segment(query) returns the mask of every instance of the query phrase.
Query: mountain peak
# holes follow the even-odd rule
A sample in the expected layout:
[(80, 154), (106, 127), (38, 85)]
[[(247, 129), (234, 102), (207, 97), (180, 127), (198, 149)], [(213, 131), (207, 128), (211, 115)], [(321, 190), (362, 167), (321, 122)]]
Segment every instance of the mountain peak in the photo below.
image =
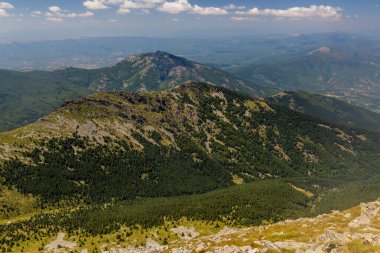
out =
[(175, 57), (174, 55), (164, 51), (156, 50), (158, 51), (156, 51), (152, 53), (149, 53), (155, 56), (159, 56), (158, 57), (162, 56)]
[(114, 80), (121, 80), (118, 82), (123, 84), (121, 90), (132, 91), (137, 91), (162, 90), (174, 87), (180, 83), (184, 83), (190, 80), (201, 83), (207, 83), (216, 85), (251, 95), (259, 96), (262, 92), (256, 85), (247, 81), (234, 76), (224, 71), (178, 56), (159, 50), (158, 51), (130, 56), (115, 66), (110, 68), (111, 71), (103, 72), (104, 76), (101, 79), (102, 83), (92, 85), (98, 90), (109, 90), (109, 83)]

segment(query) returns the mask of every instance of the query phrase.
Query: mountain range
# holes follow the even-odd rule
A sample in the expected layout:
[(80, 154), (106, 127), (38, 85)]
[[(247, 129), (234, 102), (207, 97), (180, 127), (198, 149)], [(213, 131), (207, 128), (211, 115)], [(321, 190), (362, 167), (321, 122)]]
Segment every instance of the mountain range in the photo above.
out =
[[(244, 39), (220, 41), (205, 51), (201, 47), (193, 51), (201, 55), (214, 54), (209, 59), (216, 65), (229, 68), (223, 70), (160, 51), (129, 56), (113, 66), (90, 69), (66, 67), (50, 71), (0, 71), (0, 130), (10, 130), (0, 133), (0, 252), (189, 252), (193, 251), (240, 252), (378, 252), (380, 224), (378, 220), (380, 187), (380, 115), (375, 112), (379, 107), (379, 56), (376, 42), (358, 39), (341, 34), (321, 35)], [(92, 45), (81, 55), (79, 41), (72, 41), (66, 45), (78, 44), (73, 54), (67, 53), (70, 62), (85, 55), (93, 59), (111, 52), (101, 64), (123, 53), (100, 45)], [(0, 45), (6, 48), (5, 56), (18, 44)], [(117, 44), (125, 39), (105, 39), (106, 43)], [(152, 43), (167, 42), (166, 47), (173, 45), (169, 40), (154, 39)], [(31, 46), (56, 45), (60, 42), (43, 42)], [(45, 52), (37, 61), (48, 55), (60, 55), (60, 52)], [(145, 40), (126, 39), (138, 43)], [(147, 43), (142, 47), (155, 47)], [(120, 48), (132, 46), (121, 44)]]
[(354, 51), (348, 51), (331, 47), (325, 46), (300, 53), (296, 53), (285, 58), (274, 60), (270, 63), (245, 65), (228, 70), (234, 74), (241, 77), (281, 91), (286, 90), (291, 90), (295, 91), (302, 90), (324, 95), (333, 96), (354, 105), (358, 105), (375, 111), (380, 109), (380, 57), (375, 54), (370, 56), (364, 53), (358, 53)]
[(264, 93), (263, 89), (258, 85), (232, 75), (221, 70), (166, 53), (158, 51), (154, 53), (150, 53), (129, 57), (112, 67), (88, 70), (75, 68), (66, 68), (54, 71), (35, 71), (21, 72), (4, 70), (0, 71), (0, 95), (2, 99), (0, 105), (0, 131), (10, 130), (32, 122), (58, 108), (62, 105), (63, 101), (85, 96), (95, 91), (117, 91), (160, 90), (167, 89), (185, 81), (191, 80), (209, 83), (252, 95), (259, 96)]

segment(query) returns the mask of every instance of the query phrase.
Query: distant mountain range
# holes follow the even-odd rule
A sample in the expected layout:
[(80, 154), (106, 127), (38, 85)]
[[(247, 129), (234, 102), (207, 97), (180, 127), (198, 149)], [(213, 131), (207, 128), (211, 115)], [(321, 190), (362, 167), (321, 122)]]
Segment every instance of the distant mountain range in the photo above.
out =
[(263, 95), (264, 93), (261, 87), (253, 83), (234, 76), (224, 71), (180, 57), (164, 52), (158, 51), (153, 53), (149, 53), (128, 57), (112, 67), (103, 68), (91, 70), (71, 68), (51, 72), (52, 77), (66, 81), (82, 87), (97, 91), (115, 91), (119, 90), (128, 91), (141, 91), (164, 90), (189, 80), (208, 83), (252, 95), (257, 96)]
[(365, 53), (362, 54), (355, 51), (347, 51), (335, 48), (325, 46), (302, 53), (298, 53), (292, 56), (265, 64), (254, 64), (238, 67), (230, 70), (231, 73), (246, 79), (280, 90), (303, 90), (311, 92), (335, 97), (354, 105), (359, 105), (369, 109), (376, 110), (380, 110), (380, 57), (375, 54), (370, 56)]
[(9, 130), (27, 124), (56, 109), (66, 100), (85, 96), (95, 91), (118, 91), (159, 90), (167, 89), (187, 80), (191, 80), (210, 83), (254, 96), (259, 96), (265, 93), (261, 87), (253, 83), (234, 76), (224, 71), (163, 52), (158, 52), (132, 56), (127, 58), (112, 67), (89, 70), (85, 69), (69, 68), (53, 71), (37, 71), (21, 72), (4, 70), (0, 71), (0, 95), (2, 99), (0, 103), (0, 131)]

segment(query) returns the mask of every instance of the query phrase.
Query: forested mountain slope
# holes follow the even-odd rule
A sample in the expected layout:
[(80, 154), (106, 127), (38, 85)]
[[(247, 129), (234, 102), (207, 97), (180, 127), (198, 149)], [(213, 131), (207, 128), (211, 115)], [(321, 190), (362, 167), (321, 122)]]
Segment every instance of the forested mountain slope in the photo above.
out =
[(0, 155), (3, 162), (1, 174), (5, 184), (22, 192), (32, 194), (50, 202), (66, 199), (79, 199), (98, 202), (107, 201), (111, 198), (124, 199), (147, 196), (166, 196), (204, 192), (257, 179), (282, 177), (332, 178), (346, 179), (379, 173), (377, 165), (379, 142), (378, 136), (359, 130), (354, 130), (321, 123), (316, 119), (279, 106), (270, 106), (265, 102), (240, 95), (231, 91), (206, 84), (190, 82), (166, 91), (149, 93), (98, 93), (80, 100), (69, 101), (59, 110), (31, 125), (0, 135)]
[(91, 70), (69, 68), (52, 72), (53, 75), (82, 87), (86, 87), (92, 90), (103, 91), (112, 91), (116, 90), (131, 91), (135, 91), (139, 90), (144, 91), (164, 90), (190, 80), (200, 82), (205, 82), (248, 94), (257, 96), (263, 94), (261, 87), (250, 82), (232, 75), (219, 69), (211, 67), (180, 57), (164, 52), (158, 51), (156, 52), (137, 55), (128, 57), (115, 65), (111, 67)]
[(55, 109), (60, 107), (64, 101), (71, 99), (83, 97), (91, 93), (88, 89), (79, 87), (69, 83), (52, 78), (45, 73), (49, 72), (23, 72), (0, 70), (0, 132), (17, 128), (35, 121), (43, 115), (51, 112)]
[(332, 123), (357, 128), (370, 129), (376, 131), (380, 131), (380, 114), (371, 111), (360, 107), (349, 104), (333, 97), (326, 96), (300, 91), (297, 92), (293, 91), (285, 91), (264, 99), (270, 103), (287, 107), (293, 110), (308, 114)]

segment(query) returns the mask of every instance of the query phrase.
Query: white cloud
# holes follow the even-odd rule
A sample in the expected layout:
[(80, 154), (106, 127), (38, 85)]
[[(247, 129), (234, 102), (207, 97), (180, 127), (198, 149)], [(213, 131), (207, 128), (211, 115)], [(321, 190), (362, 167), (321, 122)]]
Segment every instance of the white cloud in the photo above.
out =
[(7, 2), (0, 2), (0, 9), (14, 9), (14, 6), (11, 4)]
[(47, 9), (49, 9), (49, 11), (45, 13), (46, 18), (47, 16), (47, 21), (52, 22), (58, 23), (63, 22), (65, 18), (72, 18), (89, 17), (94, 15), (92, 12), (88, 11), (80, 13), (71, 12), (66, 10), (62, 10), (59, 6), (51, 6)]
[(190, 10), (194, 7), (186, 0), (176, 0), (178, 1), (170, 2), (166, 2), (161, 6), (158, 9), (158, 10), (172, 14), (179, 14), (177, 13), (192, 11)]
[(47, 9), (50, 9), (48, 10), (54, 13), (57, 13), (61, 11), (61, 8), (58, 6), (51, 6)]
[(204, 15), (221, 15), (228, 14), (228, 11), (222, 8), (216, 7), (201, 7), (197, 5), (193, 5), (188, 2), (188, 0), (177, 0), (173, 2), (166, 2), (161, 6), (157, 9), (160, 11), (172, 14), (178, 14), (183, 12), (187, 12), (195, 14)]
[(106, 4), (99, 0), (94, 0), (92, 1), (88, 0), (83, 3), (84, 4), (82, 5), (88, 9), (95, 10), (105, 9), (109, 8)]
[[(131, 9), (142, 9), (146, 10), (154, 8), (167, 1), (165, 0), (133, 0), (135, 1), (129, 0), (123, 0), (122, 3), (120, 3), (118, 11), (119, 14), (122, 14), (129, 13)], [(116, 0), (115, 0), (113, 1), (118, 1)]]
[(9, 16), (9, 12), (8, 14), (4, 9), (0, 9), (0, 17), (8, 17)]
[(308, 7), (293, 7), (286, 9), (259, 9), (255, 7), (245, 12), (238, 11), (236, 14), (246, 15), (261, 16), (273, 16), (279, 18), (290, 18), (294, 19), (307, 18), (311, 18), (334, 19), (339, 19), (343, 10), (339, 7), (328, 6), (324, 5), (312, 5)]
[[(86, 0), (83, 4), (86, 8), (91, 9), (104, 9), (108, 8), (113, 5), (118, 6), (118, 14), (123, 14), (130, 13), (134, 9), (138, 9), (142, 10), (142, 13), (145, 14), (149, 12), (149, 9), (156, 9), (160, 11), (172, 14), (177, 14), (183, 12), (185, 12), (202, 15), (219, 15), (228, 14), (227, 8), (211, 7), (202, 7), (198, 5), (193, 5), (186, 0), (176, 0), (172, 1), (164, 0)], [(241, 9), (241, 6), (229, 5), (226, 7), (237, 9)]]
[(14, 9), (14, 6), (7, 2), (0, 2), (0, 17), (7, 17), (11, 15), (5, 10), (10, 9)]
[(223, 15), (228, 14), (228, 11), (224, 9), (216, 7), (201, 7), (197, 5), (194, 5), (193, 10), (192, 8), (191, 13), (203, 15)]

